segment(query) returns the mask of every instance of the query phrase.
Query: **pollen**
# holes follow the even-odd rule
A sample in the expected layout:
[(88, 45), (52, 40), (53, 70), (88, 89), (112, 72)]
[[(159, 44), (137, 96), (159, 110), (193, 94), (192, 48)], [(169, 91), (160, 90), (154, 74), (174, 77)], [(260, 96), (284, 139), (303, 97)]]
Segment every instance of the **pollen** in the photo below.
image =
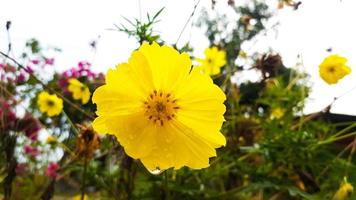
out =
[(158, 92), (157, 90), (154, 90), (148, 97), (146, 101), (144, 101), (145, 112), (145, 116), (146, 114), (148, 120), (152, 121), (154, 124), (162, 126), (167, 122), (173, 119), (174, 118), (179, 107), (176, 100), (171, 93)]

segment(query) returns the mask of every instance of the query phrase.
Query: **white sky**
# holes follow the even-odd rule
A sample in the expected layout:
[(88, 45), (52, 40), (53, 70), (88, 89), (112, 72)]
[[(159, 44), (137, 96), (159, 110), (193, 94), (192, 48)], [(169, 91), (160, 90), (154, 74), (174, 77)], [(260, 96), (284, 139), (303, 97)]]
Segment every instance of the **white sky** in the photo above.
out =
[[(121, 16), (131, 19), (140, 17), (139, 0), (63, 0), (59, 1), (49, 0), (0, 0), (0, 50), (6, 51), (7, 39), (4, 26), (7, 20), (12, 20), (11, 34), (14, 52), (19, 55), (26, 40), (33, 37), (39, 39), (43, 45), (52, 45), (60, 48), (64, 51), (56, 56), (56, 68), (62, 70), (76, 65), (79, 60), (87, 60), (92, 63), (95, 71), (105, 71), (116, 64), (127, 60), (132, 50), (138, 46), (133, 38), (128, 39), (125, 34), (107, 30), (113, 28), (113, 24), (119, 24), (124, 21)], [(306, 108), (307, 112), (317, 111), (328, 105), (335, 97), (345, 93), (356, 86), (355, 78), (356, 74), (356, 47), (355, 42), (356, 30), (354, 26), (356, 0), (304, 0), (297, 12), (289, 8), (281, 10), (273, 21), (279, 20), (278, 35), (271, 33), (258, 39), (255, 43), (246, 44), (242, 47), (248, 52), (265, 52), (271, 48), (282, 55), (284, 63), (288, 66), (294, 66), (297, 61), (297, 54), (302, 56), (305, 70), (312, 76), (313, 92)], [(191, 0), (141, 0), (141, 8), (142, 18), (147, 12), (154, 13), (164, 6), (165, 9), (156, 28), (167, 43), (175, 43), (181, 30), (192, 11), (195, 1)], [(318, 71), (318, 66), (327, 54), (326, 50), (329, 46), (333, 48), (333, 52), (347, 57), (354, 72), (333, 86), (328, 85), (319, 78)], [(203, 50), (208, 44), (201, 30), (188, 27), (180, 40), (180, 46), (189, 41), (195, 49), (195, 55), (201, 55)], [(356, 99), (356, 89), (338, 100), (334, 105), (332, 112), (356, 115), (356, 107), (354, 103)], [(91, 51), (88, 44), (92, 40), (97, 38), (100, 36), (97, 53)], [(210, 0), (201, 0), (193, 21), (199, 16), (199, 12), (202, 6), (210, 8)], [(276, 0), (268, 0), (274, 2), (271, 7), (276, 7)], [(226, 0), (217, 0), (225, 4)], [(218, 7), (224, 10), (224, 6)]]

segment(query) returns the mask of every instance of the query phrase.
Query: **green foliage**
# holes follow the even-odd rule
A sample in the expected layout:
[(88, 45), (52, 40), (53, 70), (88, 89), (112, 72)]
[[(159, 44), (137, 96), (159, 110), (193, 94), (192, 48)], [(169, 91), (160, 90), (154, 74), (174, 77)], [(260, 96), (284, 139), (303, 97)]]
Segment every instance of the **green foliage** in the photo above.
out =
[(135, 37), (141, 45), (144, 41), (151, 42), (160, 40), (159, 35), (155, 35), (154, 36), (153, 25), (160, 21), (157, 19), (164, 9), (165, 8), (161, 8), (152, 18), (147, 12), (147, 22), (143, 22), (138, 19), (134, 19), (134, 21), (132, 21), (124, 17), (123, 17), (126, 21), (131, 27), (128, 27), (122, 24), (119, 25), (121, 26), (115, 25), (117, 31), (126, 33), (129, 36)]

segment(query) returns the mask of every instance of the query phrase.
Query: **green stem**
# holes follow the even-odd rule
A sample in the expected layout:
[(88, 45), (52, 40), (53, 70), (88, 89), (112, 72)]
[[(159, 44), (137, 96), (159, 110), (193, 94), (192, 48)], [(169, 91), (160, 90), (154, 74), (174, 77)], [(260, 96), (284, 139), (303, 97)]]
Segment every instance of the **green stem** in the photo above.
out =
[(170, 193), (168, 185), (168, 174), (167, 170), (165, 171), (164, 172), (164, 185), (165, 195), (165, 199), (168, 199), (166, 200), (170, 199)]
[(334, 138), (338, 136), (341, 135), (355, 127), (356, 127), (356, 123), (353, 123), (351, 124), (345, 128), (336, 133), (336, 134), (330, 137)]
[(329, 139), (322, 141), (316, 144), (318, 145), (322, 145), (332, 143), (346, 138), (356, 135), (356, 131), (354, 132), (353, 132), (343, 135), (339, 137), (332, 137)]
[(72, 121), (63, 109), (63, 113), (66, 117), (73, 130), (76, 134), (77, 135), (79, 135), (79, 132), (76, 127)]
[(82, 179), (82, 183), (81, 194), (81, 200), (84, 200), (85, 194), (85, 187), (86, 189), (85, 184), (86, 184), (87, 168), (88, 162), (87, 158), (84, 158), (84, 164), (83, 168), (84, 167)]

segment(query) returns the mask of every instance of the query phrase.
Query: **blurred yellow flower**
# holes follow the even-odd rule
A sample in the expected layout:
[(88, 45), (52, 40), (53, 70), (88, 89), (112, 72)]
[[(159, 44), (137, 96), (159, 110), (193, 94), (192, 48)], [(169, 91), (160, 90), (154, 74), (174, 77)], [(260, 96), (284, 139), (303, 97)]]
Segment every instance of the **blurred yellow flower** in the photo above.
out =
[(54, 94), (50, 95), (50, 94), (44, 91), (38, 95), (37, 104), (39, 108), (39, 109), (42, 113), (46, 113), (49, 117), (55, 116), (60, 114), (63, 108), (63, 100), (59, 98)]
[(350, 67), (346, 65), (347, 59), (338, 55), (334, 54), (336, 55), (331, 55), (325, 58), (321, 64), (319, 66), (319, 70), (320, 76), (323, 80), (329, 84), (335, 84), (341, 79), (345, 76), (351, 73), (351, 69)]
[(191, 61), (189, 55), (185, 53), (181, 54), (173, 48), (168, 46), (160, 46), (156, 43), (151, 44), (145, 43), (138, 50), (133, 52), (127, 63), (120, 64), (114, 69), (109, 70), (106, 76), (106, 85), (100, 87), (94, 92), (93, 102), (97, 104), (97, 117), (93, 123), (94, 129), (100, 133), (106, 133), (114, 135), (123, 147), (128, 155), (136, 159), (140, 159), (144, 166), (152, 172), (160, 171), (173, 167), (177, 169), (186, 166), (195, 169), (201, 169), (209, 166), (209, 158), (216, 156), (216, 148), (226, 145), (226, 140), (220, 131), (224, 119), (223, 115), (226, 109), (223, 103), (226, 98), (222, 90), (214, 84), (209, 76), (202, 73), (196, 68), (191, 68)]
[[(72, 199), (73, 200), (82, 200), (80, 193), (79, 195), (74, 196)], [(84, 195), (83, 200), (89, 200), (88, 196), (86, 195)]]
[(200, 62), (200, 65), (198, 66), (201, 70), (203, 72), (209, 75), (216, 75), (220, 73), (220, 68), (224, 66), (226, 63), (226, 52), (222, 50), (220, 50), (216, 47), (213, 47), (205, 49), (205, 59), (197, 58), (196, 61)]
[(285, 110), (281, 108), (277, 107), (279, 108), (276, 108), (272, 109), (271, 114), (271, 118), (274, 119), (279, 119), (283, 117), (285, 113)]
[(340, 187), (336, 193), (335, 194), (333, 198), (333, 200), (344, 200), (348, 199), (353, 192), (353, 187), (350, 183), (346, 182), (344, 182)]
[(52, 144), (57, 143), (57, 138), (51, 135), (49, 135), (46, 140), (46, 144)]
[(69, 84), (68, 89), (72, 94), (74, 99), (76, 100), (80, 100), (81, 99), (82, 104), (84, 104), (88, 103), (91, 94), (88, 87), (87, 86), (83, 84), (79, 81), (76, 79), (72, 78), (68, 80)]

